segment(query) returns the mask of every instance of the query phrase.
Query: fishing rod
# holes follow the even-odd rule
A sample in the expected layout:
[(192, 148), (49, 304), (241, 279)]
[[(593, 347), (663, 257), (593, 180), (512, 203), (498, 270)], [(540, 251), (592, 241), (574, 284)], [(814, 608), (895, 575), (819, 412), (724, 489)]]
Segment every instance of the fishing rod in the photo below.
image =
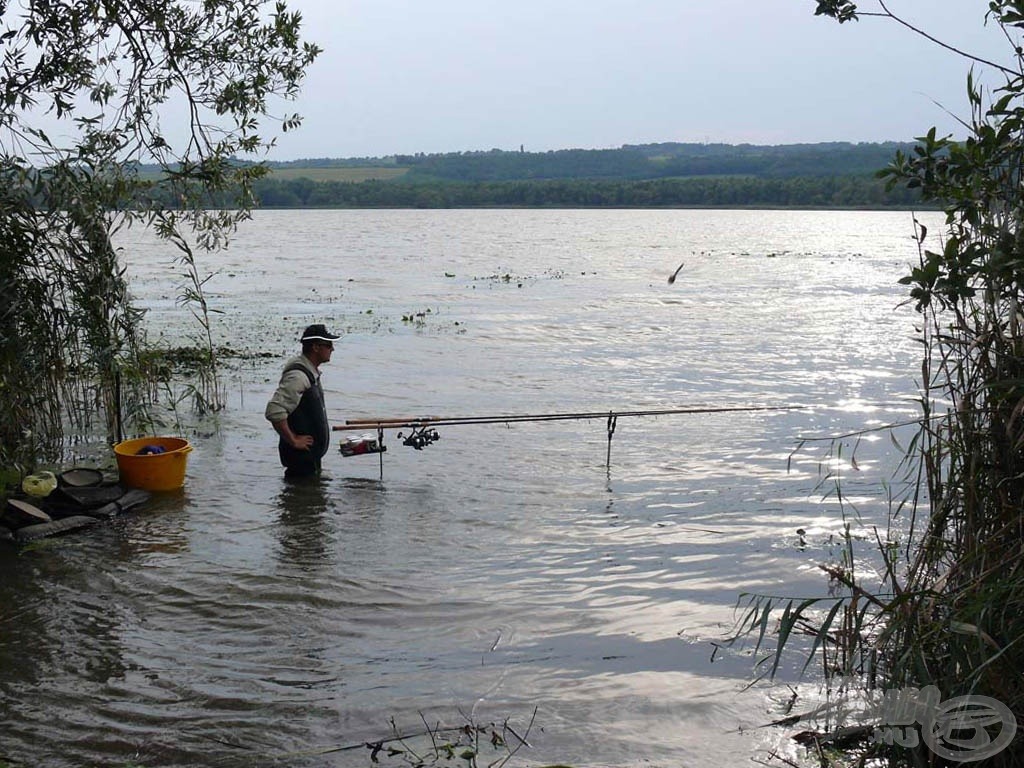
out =
[(737, 412), (796, 410), (811, 407), (806, 405), (785, 405), (781, 406), (695, 406), (690, 407), (619, 411), (567, 412), (473, 416), (424, 416), (416, 417), (348, 419), (345, 424), (332, 427), (336, 431), (355, 430), (380, 426), (387, 428), (412, 428), (425, 425), (444, 426), (470, 424), (494, 424), (567, 420), (580, 420), (628, 417)]
[[(364, 436), (358, 439), (351, 438), (342, 443), (341, 452), (343, 456), (350, 456), (385, 452), (384, 429), (399, 429), (398, 438), (403, 440), (404, 445), (420, 450), (441, 439), (436, 427), (445, 426), (478, 425), (607, 419), (607, 450), (606, 463), (609, 470), (612, 439), (619, 417), (643, 417), (743, 412), (788, 411), (812, 407), (807, 405), (791, 405), (773, 406), (757, 405), (753, 406), (705, 406), (615, 411), (535, 413), (494, 415), (397, 417), (349, 419), (344, 424), (332, 426), (333, 431), (357, 431), (376, 430), (377, 437)], [(381, 454), (380, 461), (383, 476), (383, 458)], [(411, 430), (407, 436), (403, 430)]]

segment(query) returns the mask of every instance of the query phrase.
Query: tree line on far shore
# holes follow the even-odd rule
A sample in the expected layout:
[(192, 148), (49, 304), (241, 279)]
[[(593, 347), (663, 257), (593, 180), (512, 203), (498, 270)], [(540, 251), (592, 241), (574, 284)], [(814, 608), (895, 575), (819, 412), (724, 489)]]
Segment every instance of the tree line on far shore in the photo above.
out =
[(918, 191), (902, 188), (886, 189), (885, 183), (871, 176), (771, 178), (743, 177), (700, 177), (636, 180), (601, 180), (577, 179), (418, 183), (374, 180), (360, 182), (316, 181), (305, 178), (275, 179), (271, 176), (256, 181), (253, 190), (261, 206), (268, 208), (363, 208), (386, 207), (426, 208), (498, 207), (752, 207), (863, 208), (905, 208), (921, 205)]
[[(905, 145), (894, 143), (828, 143), (774, 146), (670, 143), (624, 146), (618, 149), (535, 152), (492, 151), (405, 155), (351, 160), (325, 158), (268, 164), (270, 172), (254, 185), (254, 194), (262, 207), (406, 207), (429, 208), (466, 207), (795, 207), (856, 208), (912, 207), (921, 203), (916, 190), (888, 189), (876, 176)], [(303, 169), (353, 168), (355, 163), (364, 168), (392, 167), (406, 170), (400, 178), (367, 180), (310, 178), (301, 175)]]

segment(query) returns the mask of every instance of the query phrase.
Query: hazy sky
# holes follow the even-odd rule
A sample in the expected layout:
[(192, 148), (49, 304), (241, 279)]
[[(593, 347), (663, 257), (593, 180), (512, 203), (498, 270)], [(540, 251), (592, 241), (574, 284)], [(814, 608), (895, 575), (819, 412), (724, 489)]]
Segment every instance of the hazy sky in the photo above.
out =
[[(933, 125), (950, 132), (956, 126), (945, 110), (964, 116), (968, 62), (885, 20), (867, 18), (843, 25), (814, 15), (815, 0), (429, 0), (290, 0), (289, 5), (303, 14), (306, 37), (323, 48), (293, 109), (306, 117), (303, 128), (282, 138), (272, 158), (376, 156), (401, 153), (524, 148), (534, 151), (575, 147), (596, 148), (664, 141), (780, 144), (801, 142), (909, 140)], [(987, 0), (888, 0), (889, 8), (951, 44), (1006, 62), (1007, 46), (994, 27), (983, 25)], [(863, 0), (861, 10), (875, 8), (874, 0)]]

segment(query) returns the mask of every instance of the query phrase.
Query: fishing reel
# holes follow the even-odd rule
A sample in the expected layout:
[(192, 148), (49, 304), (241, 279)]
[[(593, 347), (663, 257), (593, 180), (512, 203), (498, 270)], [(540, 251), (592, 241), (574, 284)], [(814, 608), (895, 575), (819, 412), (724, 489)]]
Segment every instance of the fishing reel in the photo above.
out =
[(440, 437), (436, 429), (424, 427), (416, 427), (409, 435), (403, 438), (403, 433), (399, 432), (397, 438), (402, 439), (403, 445), (411, 447), (417, 450), (421, 450), (440, 439)]

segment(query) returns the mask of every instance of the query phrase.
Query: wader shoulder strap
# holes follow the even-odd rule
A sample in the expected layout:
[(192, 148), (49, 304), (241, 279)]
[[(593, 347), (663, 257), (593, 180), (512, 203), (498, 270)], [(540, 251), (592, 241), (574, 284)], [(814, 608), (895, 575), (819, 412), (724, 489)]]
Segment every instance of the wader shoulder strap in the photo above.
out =
[(315, 386), (317, 382), (313, 373), (306, 367), (298, 363), (288, 366), (282, 373), (282, 376), (289, 372), (298, 370), (304, 373), (309, 378), (310, 386)]

